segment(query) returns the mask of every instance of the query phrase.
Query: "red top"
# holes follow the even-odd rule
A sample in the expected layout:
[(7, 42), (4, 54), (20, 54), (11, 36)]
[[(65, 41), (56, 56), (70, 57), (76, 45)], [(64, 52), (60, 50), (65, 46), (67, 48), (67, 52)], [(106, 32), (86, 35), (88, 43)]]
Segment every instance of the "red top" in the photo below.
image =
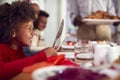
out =
[(23, 50), (23, 48), (22, 48), (18, 50), (14, 50), (7, 45), (5, 44), (0, 44), (0, 80), (8, 80), (14, 76), (21, 72), (24, 67), (29, 66), (37, 62), (40, 62), (46, 60), (47, 58), (45, 54), (44, 50), (35, 54), (34, 56), (29, 57), (25, 57)]

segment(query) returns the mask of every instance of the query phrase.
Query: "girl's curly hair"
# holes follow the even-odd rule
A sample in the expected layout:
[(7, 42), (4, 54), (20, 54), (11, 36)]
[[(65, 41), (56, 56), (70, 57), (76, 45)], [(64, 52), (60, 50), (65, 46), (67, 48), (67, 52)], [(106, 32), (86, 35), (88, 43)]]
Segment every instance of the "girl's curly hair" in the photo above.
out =
[(5, 3), (1, 5), (0, 6), (0, 43), (9, 43), (12, 39), (13, 30), (16, 29), (16, 28), (18, 24), (23, 22), (27, 22), (31, 20), (35, 20), (35, 17), (33, 9), (32, 9), (30, 4), (28, 2), (22, 1), (16, 1), (11, 4)]

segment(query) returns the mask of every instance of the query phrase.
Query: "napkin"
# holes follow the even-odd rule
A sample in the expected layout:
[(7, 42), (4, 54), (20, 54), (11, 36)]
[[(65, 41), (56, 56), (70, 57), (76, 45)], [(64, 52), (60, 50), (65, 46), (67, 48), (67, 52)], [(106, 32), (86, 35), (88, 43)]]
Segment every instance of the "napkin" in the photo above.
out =
[(108, 60), (107, 56), (108, 57), (107, 55), (109, 50), (110, 45), (102, 44), (96, 44), (94, 47), (94, 61), (93, 62), (95, 66), (101, 66), (99, 65), (107, 64)]
[(109, 62), (109, 64), (112, 64), (115, 60), (119, 59), (120, 53), (120, 46), (115, 45), (115, 46), (109, 48), (108, 54), (107, 54)]
[(30, 73), (39, 68), (48, 67), (46, 66), (60, 65), (74, 66), (77, 66), (78, 68), (79, 65), (69, 59), (66, 59), (64, 54), (59, 54), (61, 55), (53, 56), (49, 57), (46, 61), (33, 64), (34, 65), (26, 67), (23, 69), (23, 73), (24, 72)]
[(94, 57), (94, 61), (93, 62), (95, 66), (97, 66), (105, 64), (111, 64), (116, 60), (119, 58), (120, 54), (120, 46), (117, 45), (111, 46), (107, 44), (99, 44), (95, 45), (94, 49), (95, 47), (94, 52), (95, 50)]

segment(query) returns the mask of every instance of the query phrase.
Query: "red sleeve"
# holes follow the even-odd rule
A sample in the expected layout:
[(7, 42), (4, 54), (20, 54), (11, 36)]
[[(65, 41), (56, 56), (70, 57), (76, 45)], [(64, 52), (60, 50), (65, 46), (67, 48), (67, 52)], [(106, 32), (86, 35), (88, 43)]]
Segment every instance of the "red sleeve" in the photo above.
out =
[(39, 52), (33, 56), (18, 60), (11, 62), (6, 63), (2, 63), (2, 65), (0, 62), (0, 80), (8, 80), (16, 75), (21, 72), (24, 67), (29, 66), (37, 62), (43, 61), (47, 59), (46, 55), (45, 55), (44, 51), (40, 51), (42, 52)]

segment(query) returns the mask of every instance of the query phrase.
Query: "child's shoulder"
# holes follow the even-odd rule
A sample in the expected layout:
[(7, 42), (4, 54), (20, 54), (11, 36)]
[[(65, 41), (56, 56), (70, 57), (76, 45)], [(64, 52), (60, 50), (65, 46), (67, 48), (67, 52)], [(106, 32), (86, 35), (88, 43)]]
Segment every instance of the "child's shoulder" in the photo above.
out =
[(8, 46), (6, 44), (0, 43), (0, 57), (8, 48)]
[(0, 43), (0, 50), (5, 48), (9, 48), (10, 47), (6, 44), (2, 43)]
[(7, 46), (7, 44), (1, 43), (0, 42), (0, 47), (5, 46)]
[(34, 29), (34, 34), (40, 34), (42, 32), (38, 29)]

